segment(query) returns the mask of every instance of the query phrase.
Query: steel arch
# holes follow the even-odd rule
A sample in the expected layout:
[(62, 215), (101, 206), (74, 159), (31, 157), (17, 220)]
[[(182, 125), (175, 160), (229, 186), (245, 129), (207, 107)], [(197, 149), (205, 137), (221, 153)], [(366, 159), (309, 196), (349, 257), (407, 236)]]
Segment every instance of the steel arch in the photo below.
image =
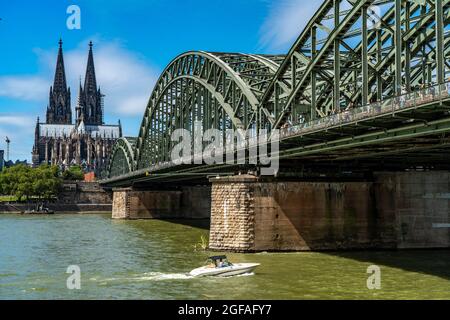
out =
[(169, 153), (171, 146), (170, 135), (176, 129), (186, 129), (193, 132), (194, 121), (200, 120), (205, 130), (213, 128), (220, 129), (223, 133), (227, 129), (257, 129), (259, 121), (260, 99), (278, 67), (277, 61), (281, 60), (283, 56), (260, 56), (235, 53), (211, 53), (202, 51), (184, 53), (173, 60), (163, 72), (154, 89), (145, 112), (138, 138), (135, 156), (138, 169), (144, 169), (152, 165), (169, 160)]
[[(443, 82), (450, 68), (447, 62), (449, 50), (449, 38), (446, 29), (450, 18), (449, 14), (450, 0), (429, 1), (425, 0), (365, 0), (361, 1), (339, 0), (326, 0), (310, 21), (287, 55), (263, 96), (261, 102), (271, 115), (262, 121), (277, 129), (288, 121), (293, 122), (306, 122), (351, 108), (366, 105), (373, 100), (382, 100), (416, 88), (420, 85), (431, 85)], [(378, 17), (376, 8), (381, 13)]]
[(136, 138), (124, 137), (117, 140), (113, 148), (112, 153), (111, 160), (108, 167), (108, 178), (110, 178), (126, 174), (131, 172), (135, 170), (135, 161), (134, 157), (135, 149)]
[(203, 52), (187, 52), (174, 59), (164, 70), (155, 86), (146, 109), (134, 150), (134, 166), (132, 170), (145, 172), (148, 168), (168, 161), (171, 148), (170, 135), (176, 128), (184, 128), (192, 132), (194, 120), (201, 120), (203, 129), (271, 129), (312, 121), (354, 108), (367, 105), (371, 102), (387, 100), (408, 92), (442, 83), (450, 73), (450, 0), (325, 0), (286, 55), (257, 55), (237, 53)]

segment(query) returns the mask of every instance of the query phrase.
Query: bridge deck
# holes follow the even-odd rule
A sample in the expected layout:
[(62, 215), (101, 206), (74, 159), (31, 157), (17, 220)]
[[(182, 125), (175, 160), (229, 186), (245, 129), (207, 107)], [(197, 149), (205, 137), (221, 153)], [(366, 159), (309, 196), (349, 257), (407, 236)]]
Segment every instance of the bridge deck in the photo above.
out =
[[(414, 144), (419, 148), (424, 140), (415, 139), (424, 136), (441, 135), (449, 130), (450, 120), (450, 83), (439, 86), (435, 86), (425, 90), (409, 94), (341, 113), (300, 126), (285, 129), (282, 133), (282, 144), (280, 158), (297, 158), (318, 160), (345, 160), (358, 157), (371, 157), (375, 152), (378, 157), (386, 153), (398, 152), (404, 149), (409, 149), (408, 139), (414, 138)], [(348, 155), (348, 148), (352, 148), (352, 154)], [(398, 142), (404, 146), (399, 148)]]
[[(409, 165), (418, 165), (426, 158), (428, 164), (432, 163), (441, 164), (446, 161), (448, 149), (450, 149), (450, 139), (446, 133), (450, 131), (450, 83), (449, 83), (409, 94), (340, 113), (308, 123), (282, 128), (280, 135), (281, 140), (279, 157), (283, 162), (283, 167), (295, 171), (300, 166), (323, 166), (356, 161), (366, 161), (368, 166), (381, 163), (380, 161), (404, 164), (405, 168)], [(176, 165), (170, 162), (166, 162), (128, 174), (102, 181), (104, 185), (118, 186), (148, 182), (204, 179), (207, 175), (232, 174), (238, 169), (247, 166), (222, 164), (212, 165)]]

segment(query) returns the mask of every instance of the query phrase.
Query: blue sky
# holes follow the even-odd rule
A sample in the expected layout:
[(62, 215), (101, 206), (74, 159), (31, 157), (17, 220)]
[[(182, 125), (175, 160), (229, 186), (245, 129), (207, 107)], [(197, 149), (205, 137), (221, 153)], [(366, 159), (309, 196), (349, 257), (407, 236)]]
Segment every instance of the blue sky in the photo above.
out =
[[(11, 140), (11, 159), (30, 159), (36, 116), (44, 120), (48, 97), (48, 92), (53, 79), (59, 37), (63, 38), (67, 80), (72, 91), (72, 108), (75, 107), (79, 77), (84, 79), (89, 41), (94, 41), (94, 56), (99, 85), (105, 94), (105, 119), (107, 123), (116, 123), (121, 118), (125, 136), (136, 136), (146, 104), (154, 84), (160, 73), (169, 62), (180, 53), (191, 50), (257, 53), (286, 53), (316, 9), (321, 4), (321, 0), (132, 0), (125, 1), (113, 0), (25, 0), (21, 1), (1, 1), (0, 6), (0, 39), (2, 46), (0, 53), (0, 149), (6, 149), (4, 141), (7, 134)], [(70, 5), (78, 5), (81, 10), (81, 30), (70, 30), (65, 26), (69, 15), (65, 12)]]

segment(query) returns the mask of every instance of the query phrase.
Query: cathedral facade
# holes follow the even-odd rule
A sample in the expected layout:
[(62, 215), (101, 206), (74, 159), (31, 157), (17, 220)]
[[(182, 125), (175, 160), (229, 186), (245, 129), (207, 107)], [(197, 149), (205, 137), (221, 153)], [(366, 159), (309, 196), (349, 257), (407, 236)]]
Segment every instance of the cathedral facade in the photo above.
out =
[(89, 51), (84, 86), (80, 83), (77, 102), (75, 109), (75, 121), (72, 123), (71, 92), (68, 86), (67, 87), (63, 55), (62, 43), (60, 39), (54, 82), (50, 89), (45, 124), (37, 119), (35, 131), (35, 140), (32, 152), (32, 162), (34, 166), (45, 164), (57, 165), (64, 168), (74, 165), (81, 165), (86, 172), (94, 172), (99, 175), (106, 167), (114, 144), (122, 135), (120, 120), (117, 125), (105, 125), (104, 120), (104, 109), (103, 100), (104, 96), (97, 86), (93, 54), (92, 42), (89, 43)]

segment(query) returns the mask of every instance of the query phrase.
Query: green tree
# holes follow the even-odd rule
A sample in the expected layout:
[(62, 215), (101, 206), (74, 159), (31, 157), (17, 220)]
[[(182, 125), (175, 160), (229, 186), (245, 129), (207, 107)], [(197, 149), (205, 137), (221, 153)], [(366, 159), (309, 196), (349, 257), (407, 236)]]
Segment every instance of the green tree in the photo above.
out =
[(71, 181), (83, 180), (84, 178), (84, 173), (81, 167), (79, 166), (71, 166), (68, 170), (64, 171), (62, 177), (65, 180), (73, 180)]
[(34, 169), (24, 165), (18, 165), (6, 169), (0, 172), (0, 193), (7, 195), (13, 195), (21, 202), (24, 198), (28, 200), (33, 197), (41, 198), (51, 198), (57, 196), (61, 186), (61, 179), (59, 176), (59, 171), (57, 167), (44, 165)]
[(29, 196), (32, 192), (32, 188), (30, 184), (30, 179), (29, 174), (31, 169), (24, 165), (18, 165), (6, 169), (2, 171), (1, 176), (1, 181), (3, 193), (16, 196), (20, 201), (25, 196)]
[(38, 197), (39, 199), (44, 198), (48, 199), (57, 196), (61, 186), (61, 180), (59, 172), (58, 167), (54, 166), (49, 166), (45, 165), (39, 167), (35, 169), (33, 173), (34, 177), (33, 182), (33, 190), (34, 196)]

